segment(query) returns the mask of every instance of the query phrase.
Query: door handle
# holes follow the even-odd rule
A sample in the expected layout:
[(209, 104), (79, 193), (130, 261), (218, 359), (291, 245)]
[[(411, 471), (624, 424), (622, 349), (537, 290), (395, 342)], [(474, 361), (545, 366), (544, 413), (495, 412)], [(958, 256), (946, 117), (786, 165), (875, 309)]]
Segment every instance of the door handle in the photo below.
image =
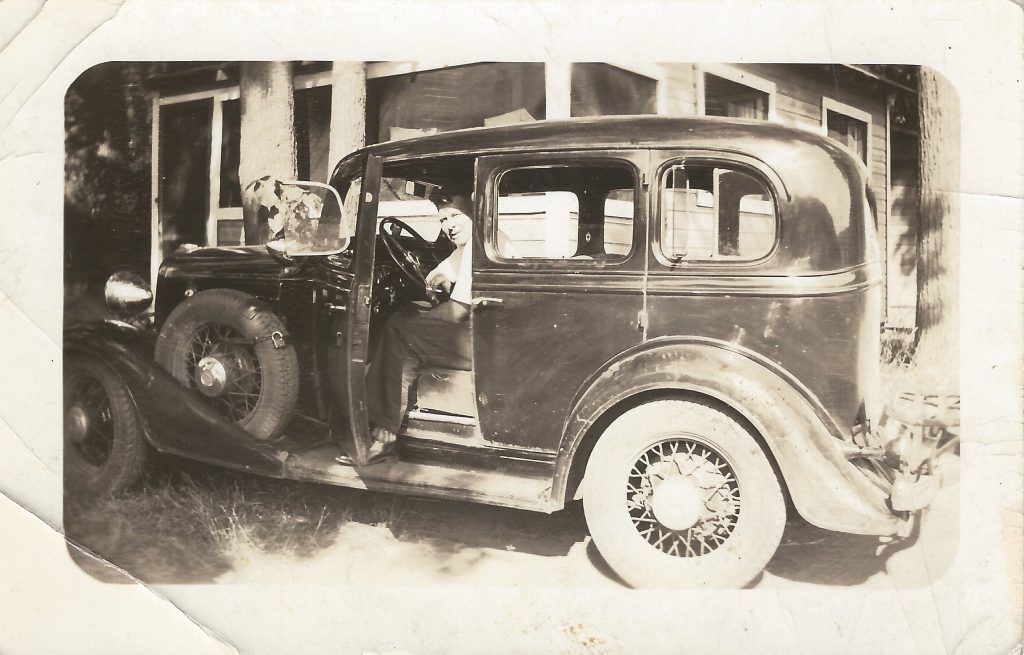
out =
[(473, 307), (490, 307), (501, 306), (503, 303), (503, 299), (492, 297), (479, 297), (472, 300)]

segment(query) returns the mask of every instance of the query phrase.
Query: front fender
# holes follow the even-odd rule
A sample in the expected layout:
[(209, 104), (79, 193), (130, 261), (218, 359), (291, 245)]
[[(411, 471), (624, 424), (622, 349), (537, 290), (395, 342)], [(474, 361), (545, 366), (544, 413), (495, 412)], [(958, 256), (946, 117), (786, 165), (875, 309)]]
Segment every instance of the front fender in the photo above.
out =
[(70, 324), (64, 332), (64, 351), (66, 356), (78, 354), (92, 356), (110, 365), (126, 384), (145, 426), (145, 438), (158, 451), (272, 476), (282, 475), (282, 463), (270, 453), (262, 450), (249, 434), (217, 412), (194, 392), (185, 387), (152, 361), (156, 335), (149, 331), (115, 321)]
[(564, 501), (570, 466), (582, 440), (601, 415), (637, 394), (661, 390), (674, 390), (704, 395), (722, 402), (746, 418), (765, 441), (777, 463), (798, 513), (808, 522), (825, 529), (859, 534), (886, 535), (895, 533), (901, 523), (886, 506), (886, 494), (849, 463), (839, 446), (841, 435), (816, 404), (810, 393), (775, 365), (756, 354), (729, 343), (706, 339), (652, 341), (624, 354), (593, 377), (579, 394), (565, 424), (557, 461), (553, 492), (558, 503)]

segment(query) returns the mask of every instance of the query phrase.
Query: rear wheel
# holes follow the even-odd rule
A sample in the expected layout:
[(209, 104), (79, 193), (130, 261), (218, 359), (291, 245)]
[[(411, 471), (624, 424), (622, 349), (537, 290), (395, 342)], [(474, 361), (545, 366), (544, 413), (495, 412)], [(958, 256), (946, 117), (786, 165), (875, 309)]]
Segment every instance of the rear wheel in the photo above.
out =
[(115, 493), (130, 487), (140, 479), (147, 459), (147, 446), (144, 439), (142, 424), (128, 389), (116, 372), (103, 362), (88, 356), (71, 356), (65, 360), (64, 399), (64, 476), (66, 490), (94, 495)]
[(707, 404), (681, 400), (662, 400), (635, 407), (612, 422), (599, 440), (589, 460), (584, 481), (584, 510), (595, 544), (608, 564), (630, 585), (638, 587), (742, 587), (757, 576), (775, 553), (785, 525), (786, 509), (778, 479), (756, 440), (736, 420)]
[(172, 310), (159, 335), (155, 355), (157, 362), (185, 386), (197, 390), (223, 415), (259, 439), (268, 439), (281, 434), (291, 417), (297, 401), (299, 378), (297, 358), (294, 347), (284, 343), (285, 326), (275, 314), (258, 306), (254, 298), (237, 290), (218, 289), (199, 292)]

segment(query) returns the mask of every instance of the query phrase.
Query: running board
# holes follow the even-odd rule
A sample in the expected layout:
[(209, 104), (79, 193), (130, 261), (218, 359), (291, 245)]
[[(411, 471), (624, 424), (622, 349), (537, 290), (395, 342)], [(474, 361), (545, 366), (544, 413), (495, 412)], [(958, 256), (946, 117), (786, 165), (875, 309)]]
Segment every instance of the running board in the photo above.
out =
[(550, 501), (551, 477), (528, 477), (466, 467), (406, 462), (395, 459), (360, 467), (339, 464), (334, 458), (341, 452), (338, 446), (332, 444), (289, 455), (284, 463), (283, 478), (305, 481), (313, 481), (366, 490), (459, 500), (550, 513), (559, 509)]

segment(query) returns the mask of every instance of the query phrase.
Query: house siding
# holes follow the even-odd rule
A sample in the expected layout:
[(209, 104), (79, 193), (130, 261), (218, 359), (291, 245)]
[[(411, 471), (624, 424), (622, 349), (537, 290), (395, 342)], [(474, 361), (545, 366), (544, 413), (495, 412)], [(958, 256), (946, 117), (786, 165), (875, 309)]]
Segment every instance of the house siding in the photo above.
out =
[[(889, 201), (888, 158), (888, 135), (885, 97), (874, 91), (851, 88), (849, 84), (841, 84), (822, 67), (790, 64), (738, 64), (731, 67), (775, 84), (775, 120), (786, 125), (817, 131), (822, 131), (823, 96), (866, 112), (871, 118), (871, 134), (868, 146), (869, 184), (876, 196), (878, 213), (876, 223), (886, 276), (901, 275), (901, 268), (887, 265), (890, 254), (888, 228), (892, 223), (888, 214)], [(669, 115), (690, 115), (698, 113), (697, 80), (702, 71), (700, 65), (664, 65)], [(900, 323), (905, 322), (906, 313), (904, 293), (898, 299), (889, 297), (889, 282), (885, 284), (883, 307), (887, 308), (887, 323), (891, 302), (899, 302)], [(902, 289), (909, 288), (905, 280), (894, 280), (895, 285)], [(904, 225), (909, 217), (902, 217), (898, 225)]]

